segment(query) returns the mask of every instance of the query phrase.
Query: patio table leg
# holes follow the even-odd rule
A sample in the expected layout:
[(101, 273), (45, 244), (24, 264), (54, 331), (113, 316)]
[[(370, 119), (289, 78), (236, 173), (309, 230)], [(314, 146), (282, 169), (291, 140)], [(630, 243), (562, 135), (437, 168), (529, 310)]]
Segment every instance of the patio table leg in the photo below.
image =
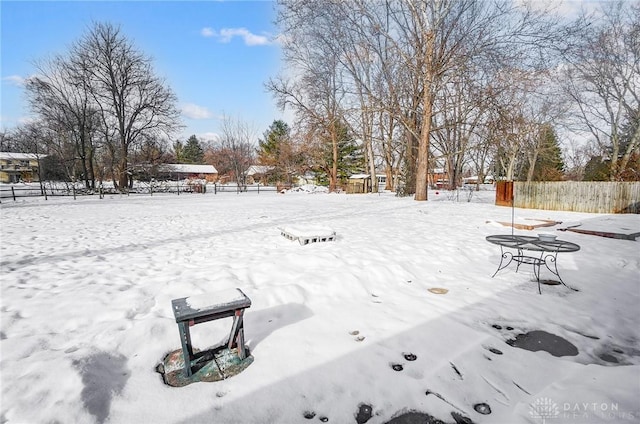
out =
[[(544, 257), (544, 263), (547, 269), (556, 276), (563, 285), (568, 288), (574, 291), (579, 291), (579, 290), (569, 286), (564, 282), (559, 274), (559, 272), (557, 266), (557, 253), (553, 254), (550, 254)], [(553, 265), (553, 269), (548, 265), (550, 261)]]
[[(492, 278), (496, 276), (499, 271), (505, 268), (512, 262), (513, 258), (513, 254), (509, 251), (505, 251), (501, 245), (501, 257), (500, 262), (497, 269), (493, 275), (492, 274)], [(508, 261), (503, 265), (503, 263), (508, 257)]]

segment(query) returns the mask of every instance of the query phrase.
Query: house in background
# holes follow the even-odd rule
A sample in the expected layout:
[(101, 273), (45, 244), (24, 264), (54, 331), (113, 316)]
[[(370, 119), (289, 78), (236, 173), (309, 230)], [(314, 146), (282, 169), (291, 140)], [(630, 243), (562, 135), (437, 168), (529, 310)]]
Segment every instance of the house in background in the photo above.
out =
[(251, 165), (246, 172), (247, 182), (249, 184), (254, 184), (259, 183), (263, 185), (267, 185), (268, 183), (269, 174), (274, 168), (273, 166), (257, 165)]
[[(463, 184), (478, 184), (479, 182), (479, 178), (476, 174), (475, 176), (471, 176), (463, 178)], [(484, 177), (484, 182), (480, 182), (480, 184), (494, 184), (494, 177), (489, 175)]]
[(441, 189), (449, 186), (449, 177), (447, 169), (443, 167), (444, 168), (435, 168), (429, 173), (428, 178), (429, 187)]
[(0, 152), (0, 183), (32, 182), (39, 182), (39, 169), (40, 165), (39, 160), (47, 156), (45, 155), (26, 153)]
[(209, 182), (216, 182), (218, 178), (218, 172), (213, 165), (178, 164), (161, 164), (163, 165), (158, 165), (157, 172), (159, 179), (203, 179)]

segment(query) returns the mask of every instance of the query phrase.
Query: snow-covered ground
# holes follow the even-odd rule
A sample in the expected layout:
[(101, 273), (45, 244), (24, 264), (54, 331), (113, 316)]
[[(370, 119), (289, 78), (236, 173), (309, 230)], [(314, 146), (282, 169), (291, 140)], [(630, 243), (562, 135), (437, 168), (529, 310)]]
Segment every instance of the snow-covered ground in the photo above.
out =
[[(430, 191), (428, 203), (386, 195), (355, 195), (299, 192), (283, 194), (267, 193), (118, 196), (9, 201), (1, 203), (1, 294), (0, 371), (2, 423), (376, 423), (443, 422), (504, 423), (587, 423), (640, 422), (640, 242), (557, 231), (563, 224), (543, 229), (582, 246), (579, 252), (560, 254), (557, 265), (564, 281), (578, 292), (561, 285), (543, 285), (540, 296), (530, 265), (510, 266), (491, 278), (500, 260), (500, 248), (486, 241), (485, 236), (512, 232), (498, 223), (512, 219), (512, 209), (493, 205), (494, 192), (478, 192), (471, 198)], [(181, 388), (167, 387), (155, 369), (167, 353), (181, 347), (170, 300), (240, 287), (253, 303), (245, 314), (245, 336), (255, 361), (241, 374), (220, 382), (192, 384)], [(551, 333), (576, 346), (578, 355), (559, 357), (514, 347), (505, 342), (535, 330)], [(205, 350), (222, 342), (229, 331), (230, 318), (191, 327), (194, 346)], [(279, 228), (329, 228), (336, 232), (336, 241), (303, 245), (282, 236)], [(544, 219), (574, 223), (603, 216), (594, 214), (515, 209), (515, 220)], [(640, 231), (640, 216), (610, 216), (612, 225), (619, 219)], [(515, 230), (517, 234), (536, 235), (538, 231)]]

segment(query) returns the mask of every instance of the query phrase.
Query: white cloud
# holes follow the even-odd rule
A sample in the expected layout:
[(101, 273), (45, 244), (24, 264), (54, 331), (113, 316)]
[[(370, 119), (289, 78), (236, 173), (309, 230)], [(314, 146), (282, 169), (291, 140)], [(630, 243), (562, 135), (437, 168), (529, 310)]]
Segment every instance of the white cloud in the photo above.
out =
[(206, 27), (201, 30), (201, 35), (205, 37), (214, 37), (216, 34), (216, 32), (212, 29), (208, 27)]
[(206, 27), (201, 30), (201, 35), (205, 37), (212, 37), (217, 39), (221, 43), (228, 43), (235, 37), (241, 37), (244, 41), (245, 45), (250, 46), (269, 45), (273, 42), (270, 40), (268, 35), (257, 35), (245, 28), (224, 28), (219, 31)]
[(200, 106), (195, 104), (187, 103), (182, 106), (181, 110), (183, 115), (188, 118), (193, 119), (199, 120), (204, 119), (211, 119), (215, 117), (213, 113), (211, 112), (205, 107)]
[(219, 134), (218, 134), (214, 132), (207, 132), (199, 134), (198, 133), (197, 137), (200, 141), (211, 142), (217, 142), (220, 138)]
[(1, 78), (3, 79), (1, 80), (9, 82), (12, 85), (18, 86), (22, 86), (26, 83), (26, 79), (18, 75), (11, 75), (9, 76)]

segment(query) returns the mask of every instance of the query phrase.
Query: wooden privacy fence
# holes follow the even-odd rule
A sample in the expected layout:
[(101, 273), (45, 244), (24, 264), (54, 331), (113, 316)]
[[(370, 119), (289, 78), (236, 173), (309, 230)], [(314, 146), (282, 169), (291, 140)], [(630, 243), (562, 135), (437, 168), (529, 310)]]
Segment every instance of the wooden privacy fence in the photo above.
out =
[[(515, 207), (523, 208), (582, 212), (597, 213), (640, 213), (640, 182), (569, 182), (513, 182), (513, 201)], [(497, 193), (501, 193), (501, 199), (508, 198), (508, 193), (504, 193), (497, 189)], [(502, 183), (511, 183), (500, 181), (498, 187)], [(502, 191), (509, 190), (506, 186)], [(495, 198), (497, 205), (499, 199)]]

